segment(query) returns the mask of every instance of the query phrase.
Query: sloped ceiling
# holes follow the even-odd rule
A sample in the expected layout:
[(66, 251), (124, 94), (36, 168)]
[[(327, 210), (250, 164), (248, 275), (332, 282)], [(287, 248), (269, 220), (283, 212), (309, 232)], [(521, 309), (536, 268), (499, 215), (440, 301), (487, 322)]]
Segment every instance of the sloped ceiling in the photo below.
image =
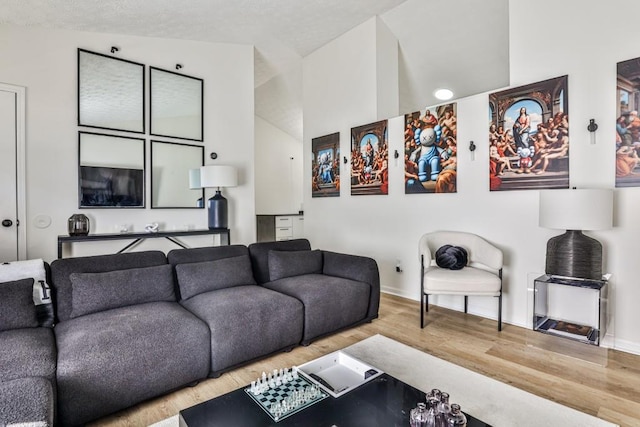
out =
[(302, 142), (302, 58), (327, 43), (374, 16), (378, 15), (398, 38), (400, 49), (400, 105), (403, 113), (436, 103), (432, 93), (435, 87), (448, 86), (460, 97), (508, 85), (508, 0), (334, 0), (312, 1), (287, 0), (112, 0), (0, 0), (0, 23), (99, 32), (228, 43), (251, 44), (255, 46), (255, 113)]

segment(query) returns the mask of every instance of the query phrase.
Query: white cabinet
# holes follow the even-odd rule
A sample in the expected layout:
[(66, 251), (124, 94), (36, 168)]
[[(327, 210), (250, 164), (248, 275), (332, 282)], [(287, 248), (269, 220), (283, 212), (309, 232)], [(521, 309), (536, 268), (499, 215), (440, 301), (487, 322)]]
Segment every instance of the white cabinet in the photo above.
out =
[(303, 235), (303, 216), (297, 215), (292, 215), (288, 216), (275, 216), (275, 241), (289, 240), (302, 237)]

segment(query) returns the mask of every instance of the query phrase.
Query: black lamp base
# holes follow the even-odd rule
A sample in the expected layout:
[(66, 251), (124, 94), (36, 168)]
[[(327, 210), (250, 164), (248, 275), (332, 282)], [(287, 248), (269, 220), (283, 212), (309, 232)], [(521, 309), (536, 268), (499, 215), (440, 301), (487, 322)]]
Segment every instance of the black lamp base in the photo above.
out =
[(220, 190), (217, 190), (214, 196), (208, 199), (208, 229), (228, 228), (228, 206), (227, 199), (222, 196)]
[(567, 230), (564, 234), (552, 238), (547, 242), (546, 262), (545, 273), (553, 275), (598, 280), (602, 280), (602, 245), (596, 240), (584, 235), (580, 230)]

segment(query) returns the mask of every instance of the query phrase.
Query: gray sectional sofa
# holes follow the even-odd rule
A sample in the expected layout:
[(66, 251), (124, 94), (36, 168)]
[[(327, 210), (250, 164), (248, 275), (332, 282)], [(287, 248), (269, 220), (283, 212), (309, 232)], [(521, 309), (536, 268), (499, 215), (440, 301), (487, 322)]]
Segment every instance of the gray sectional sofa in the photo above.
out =
[[(21, 324), (3, 322), (4, 312), (0, 312), (0, 424), (15, 422), (38, 422), (42, 425), (81, 425), (140, 402), (221, 374), (238, 366), (280, 351), (286, 351), (342, 329), (373, 320), (378, 314), (380, 291), (378, 268), (373, 259), (310, 249), (307, 239), (289, 241), (175, 250), (167, 253), (152, 251), (56, 260), (51, 265), (51, 280), (58, 323), (52, 328), (39, 327), (31, 321)], [(0, 293), (10, 288), (0, 283)], [(30, 284), (22, 283), (23, 295)]]

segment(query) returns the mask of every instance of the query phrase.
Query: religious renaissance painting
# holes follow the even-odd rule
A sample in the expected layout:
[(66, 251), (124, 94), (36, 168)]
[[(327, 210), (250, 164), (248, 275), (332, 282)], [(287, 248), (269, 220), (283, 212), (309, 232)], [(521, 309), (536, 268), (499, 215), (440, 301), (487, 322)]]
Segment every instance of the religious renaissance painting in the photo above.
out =
[(312, 167), (312, 197), (336, 197), (340, 196), (340, 165), (339, 161), (340, 157), (340, 133), (334, 133), (332, 134), (312, 139), (312, 150), (313, 154)]
[(405, 115), (405, 142), (404, 155), (405, 173), (404, 177), (405, 187), (405, 194), (426, 193), (457, 193), (457, 103), (451, 103), (432, 108), (428, 108), (423, 112), (419, 111)]
[(388, 137), (387, 133), (388, 125), (387, 120), (381, 121), (351, 129), (351, 195), (375, 195), (388, 194)]
[(635, 187), (640, 186), (640, 169), (638, 165), (640, 161), (640, 119), (637, 112), (640, 107), (640, 57), (617, 63), (617, 97), (616, 142), (616, 187)]
[(567, 76), (555, 78), (495, 93), (489, 94), (489, 173), (490, 191), (496, 191), (569, 188), (569, 145), (568, 80)]

